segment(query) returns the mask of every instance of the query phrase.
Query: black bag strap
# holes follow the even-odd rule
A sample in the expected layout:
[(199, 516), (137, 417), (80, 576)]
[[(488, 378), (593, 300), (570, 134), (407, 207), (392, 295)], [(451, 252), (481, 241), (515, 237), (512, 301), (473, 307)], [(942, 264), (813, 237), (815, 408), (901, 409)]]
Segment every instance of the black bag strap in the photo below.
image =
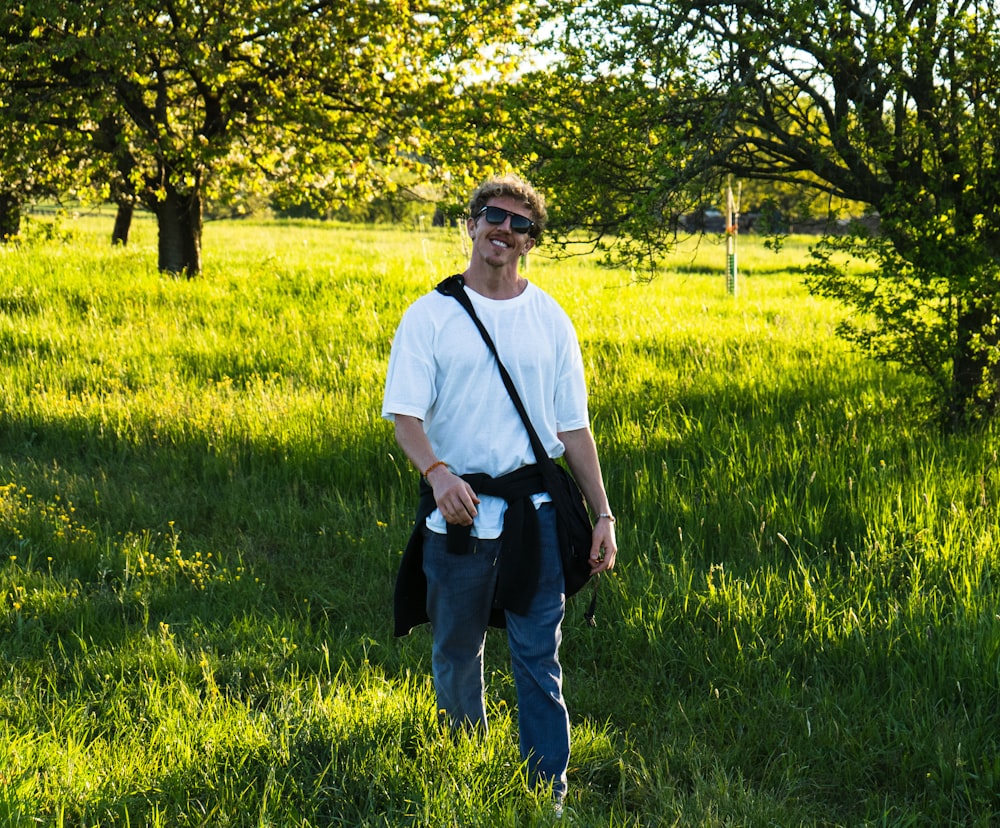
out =
[[(475, 310), (471, 300), (465, 290), (464, 278), (460, 273), (444, 279), (436, 286), (436, 290), (441, 294), (455, 298), (469, 314), (494, 357), (504, 384), (517, 411), (528, 433), (531, 446), (551, 497), (555, 497), (559, 490), (559, 486), (554, 477), (557, 473), (555, 461), (549, 456), (532, 424), (511, 377), (499, 356), (495, 344)], [(594, 577), (591, 602), (585, 615), (588, 625), (594, 626), (599, 578)]]

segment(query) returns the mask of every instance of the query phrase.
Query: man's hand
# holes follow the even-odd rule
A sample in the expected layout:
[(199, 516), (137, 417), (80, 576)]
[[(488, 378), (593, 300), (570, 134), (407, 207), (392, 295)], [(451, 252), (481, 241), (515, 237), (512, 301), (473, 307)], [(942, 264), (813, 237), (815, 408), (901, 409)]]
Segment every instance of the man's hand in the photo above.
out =
[(480, 500), (467, 482), (444, 466), (438, 466), (425, 477), (432, 488), (436, 504), (447, 523), (466, 526), (471, 525), (477, 513), (477, 506)]
[(598, 519), (594, 526), (592, 545), (590, 553), (590, 565), (592, 574), (613, 570), (618, 549), (615, 534), (614, 522), (606, 516)]

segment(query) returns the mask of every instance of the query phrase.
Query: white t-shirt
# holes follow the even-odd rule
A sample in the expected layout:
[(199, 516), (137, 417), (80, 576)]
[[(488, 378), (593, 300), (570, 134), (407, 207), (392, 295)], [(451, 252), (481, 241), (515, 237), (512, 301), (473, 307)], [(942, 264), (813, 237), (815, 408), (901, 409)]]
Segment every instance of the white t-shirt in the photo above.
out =
[[(393, 341), (386, 379), (382, 416), (392, 421), (397, 413), (421, 419), (433, 450), (456, 474), (484, 473), (497, 477), (535, 462), (527, 432), (507, 392), (494, 359), (471, 318), (456, 299), (434, 291), (416, 300), (403, 316)], [(556, 433), (589, 426), (583, 363), (577, 338), (569, 317), (547, 293), (529, 283), (518, 297), (497, 301), (466, 289), (503, 362), (510, 373), (532, 423), (551, 458), (561, 456), (565, 450)], [(499, 537), (506, 505), (503, 499), (482, 495), (472, 533), (483, 538)], [(437, 510), (428, 519), (429, 528), (443, 533), (446, 524)]]

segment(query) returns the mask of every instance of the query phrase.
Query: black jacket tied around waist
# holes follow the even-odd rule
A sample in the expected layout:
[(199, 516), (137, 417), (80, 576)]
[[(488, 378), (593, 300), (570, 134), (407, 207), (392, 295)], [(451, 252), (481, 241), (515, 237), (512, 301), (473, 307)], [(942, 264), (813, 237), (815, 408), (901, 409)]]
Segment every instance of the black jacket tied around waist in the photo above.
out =
[[(507, 502), (502, 531), (498, 583), (490, 624), (499, 627), (505, 626), (504, 610), (525, 615), (538, 586), (540, 570), (540, 552), (541, 538), (538, 517), (530, 496), (546, 490), (538, 465), (528, 465), (497, 478), (481, 473), (462, 475), (476, 493), (500, 497)], [(431, 487), (421, 478), (419, 503), (412, 533), (405, 549), (397, 576), (394, 598), (394, 635), (405, 636), (415, 627), (429, 621), (426, 609), (427, 582), (423, 570), (423, 528), (427, 518), (436, 507)], [(468, 550), (472, 526), (447, 525), (447, 548), (450, 553), (463, 554)]]

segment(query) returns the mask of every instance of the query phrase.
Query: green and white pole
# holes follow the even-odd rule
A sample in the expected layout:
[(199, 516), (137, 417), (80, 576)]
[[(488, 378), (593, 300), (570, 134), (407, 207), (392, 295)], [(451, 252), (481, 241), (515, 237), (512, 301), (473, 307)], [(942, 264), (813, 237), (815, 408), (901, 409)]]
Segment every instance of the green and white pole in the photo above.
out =
[(726, 223), (727, 243), (727, 291), (729, 295), (736, 296), (738, 291), (737, 243), (739, 215), (739, 204), (741, 193), (741, 185), (739, 185), (735, 200), (730, 182), (727, 187)]

